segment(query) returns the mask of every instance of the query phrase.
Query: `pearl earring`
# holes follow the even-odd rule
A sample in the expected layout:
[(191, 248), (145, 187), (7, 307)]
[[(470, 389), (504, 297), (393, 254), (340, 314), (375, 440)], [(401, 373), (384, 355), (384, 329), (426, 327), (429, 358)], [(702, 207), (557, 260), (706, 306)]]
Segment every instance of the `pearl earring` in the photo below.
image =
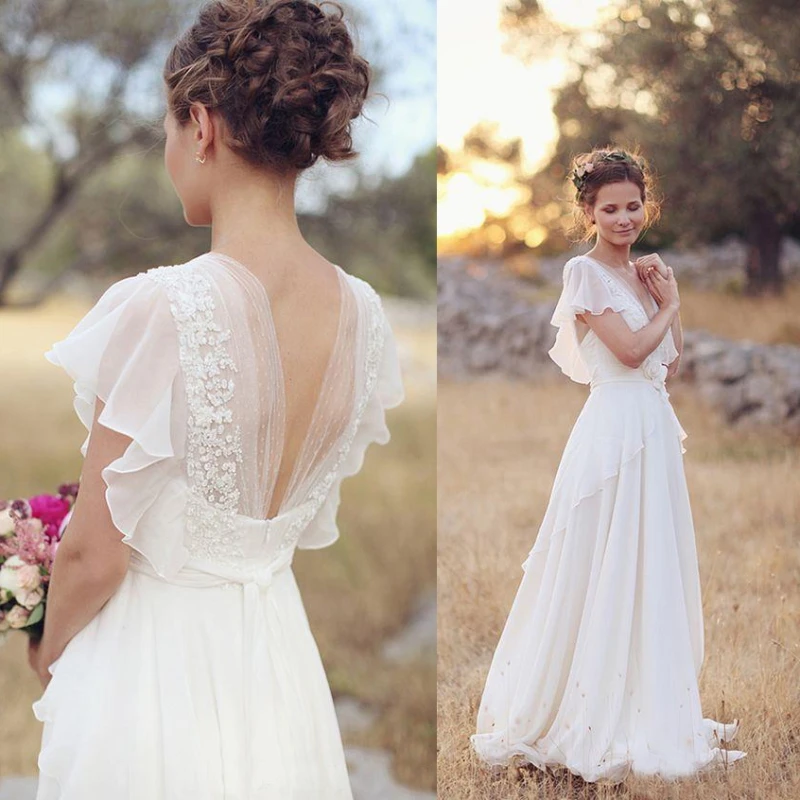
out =
[(206, 162), (206, 157), (204, 154), (202, 158), (201, 158), (198, 152), (195, 155), (195, 159), (198, 163), (202, 164)]

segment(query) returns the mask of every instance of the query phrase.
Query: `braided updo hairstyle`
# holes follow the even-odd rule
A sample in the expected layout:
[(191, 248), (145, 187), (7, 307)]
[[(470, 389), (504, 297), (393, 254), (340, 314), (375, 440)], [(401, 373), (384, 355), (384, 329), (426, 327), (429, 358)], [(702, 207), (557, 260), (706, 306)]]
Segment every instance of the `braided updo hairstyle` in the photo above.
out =
[(633, 183), (639, 188), (645, 212), (646, 225), (650, 227), (660, 216), (660, 204), (655, 195), (655, 182), (652, 174), (644, 159), (637, 153), (609, 146), (602, 148), (595, 148), (590, 152), (580, 154), (574, 158), (569, 176), (576, 188), (574, 222), (573, 230), (578, 241), (588, 241), (592, 236), (595, 228), (583, 209), (594, 206), (600, 188), (608, 184), (628, 181)]
[[(336, 162), (354, 157), (350, 122), (361, 114), (371, 80), (368, 61), (357, 55), (338, 3), (303, 0), (213, 0), (202, 7), (196, 21), (175, 44), (167, 57), (163, 73), (170, 109), (181, 126), (190, 120), (190, 104), (197, 102), (220, 113), (226, 125), (226, 144), (250, 163), (280, 171), (307, 169), (320, 158)], [(332, 6), (332, 13), (325, 13), (321, 5)]]

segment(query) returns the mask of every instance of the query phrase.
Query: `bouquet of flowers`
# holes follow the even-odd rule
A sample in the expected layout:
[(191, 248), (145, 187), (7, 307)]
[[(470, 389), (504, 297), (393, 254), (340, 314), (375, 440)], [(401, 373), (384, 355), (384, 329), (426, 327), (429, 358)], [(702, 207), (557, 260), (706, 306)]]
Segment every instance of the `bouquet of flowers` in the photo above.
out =
[(71, 516), (78, 489), (78, 483), (59, 485), (57, 495), (42, 494), (26, 499), (18, 499), (10, 502), (0, 500), (0, 644), (12, 629), (22, 629), (35, 640), (40, 640), (44, 629), (44, 609), (53, 561), (60, 541)]

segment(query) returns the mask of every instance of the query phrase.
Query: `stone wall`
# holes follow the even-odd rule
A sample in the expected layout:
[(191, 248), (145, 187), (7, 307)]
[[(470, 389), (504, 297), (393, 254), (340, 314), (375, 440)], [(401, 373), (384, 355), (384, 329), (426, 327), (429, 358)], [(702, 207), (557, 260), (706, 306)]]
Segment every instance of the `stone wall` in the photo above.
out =
[[(530, 291), (524, 282), (505, 273), (499, 265), (488, 262), (472, 268), (465, 259), (442, 259), (438, 271), (438, 373), (444, 377), (461, 377), (495, 373), (532, 379), (561, 373), (546, 353), (555, 341), (556, 328), (549, 324), (556, 301), (536, 302), (529, 298)], [(800, 435), (800, 348), (789, 345), (760, 345), (745, 341), (732, 341), (701, 331), (684, 331), (684, 349), (678, 380), (696, 385), (701, 396), (721, 411), (731, 424), (760, 424), (775, 425)]]

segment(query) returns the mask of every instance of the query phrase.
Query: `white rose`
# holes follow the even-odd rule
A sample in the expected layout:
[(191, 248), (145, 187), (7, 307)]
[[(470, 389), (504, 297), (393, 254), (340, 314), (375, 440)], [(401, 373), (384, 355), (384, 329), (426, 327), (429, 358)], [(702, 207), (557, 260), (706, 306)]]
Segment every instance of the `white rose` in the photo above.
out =
[(14, 595), (21, 604), (28, 608), (35, 607), (39, 600), (33, 601), (33, 595), (40, 590), (42, 583), (42, 577), (38, 566), (29, 564), (15, 555), (7, 559), (0, 570), (0, 590), (4, 589)]
[(28, 565), (17, 555), (13, 555), (6, 560), (0, 569), (0, 588), (7, 589), (15, 596), (20, 587), (19, 580), (19, 569)]
[(16, 594), (16, 599), (19, 604), (29, 610), (33, 610), (44, 598), (44, 590), (41, 588), (31, 590), (25, 589), (20, 589)]
[(655, 359), (651, 359), (643, 364), (643, 371), (645, 376), (652, 381), (662, 382), (666, 379), (667, 368)]
[(11, 628), (18, 629), (25, 626), (30, 615), (30, 611), (16, 604), (11, 610), (6, 613), (6, 618)]
[(10, 514), (10, 508), (6, 508), (0, 511), (0, 537), (6, 536), (14, 532), (15, 528), (15, 524), (13, 519)]

